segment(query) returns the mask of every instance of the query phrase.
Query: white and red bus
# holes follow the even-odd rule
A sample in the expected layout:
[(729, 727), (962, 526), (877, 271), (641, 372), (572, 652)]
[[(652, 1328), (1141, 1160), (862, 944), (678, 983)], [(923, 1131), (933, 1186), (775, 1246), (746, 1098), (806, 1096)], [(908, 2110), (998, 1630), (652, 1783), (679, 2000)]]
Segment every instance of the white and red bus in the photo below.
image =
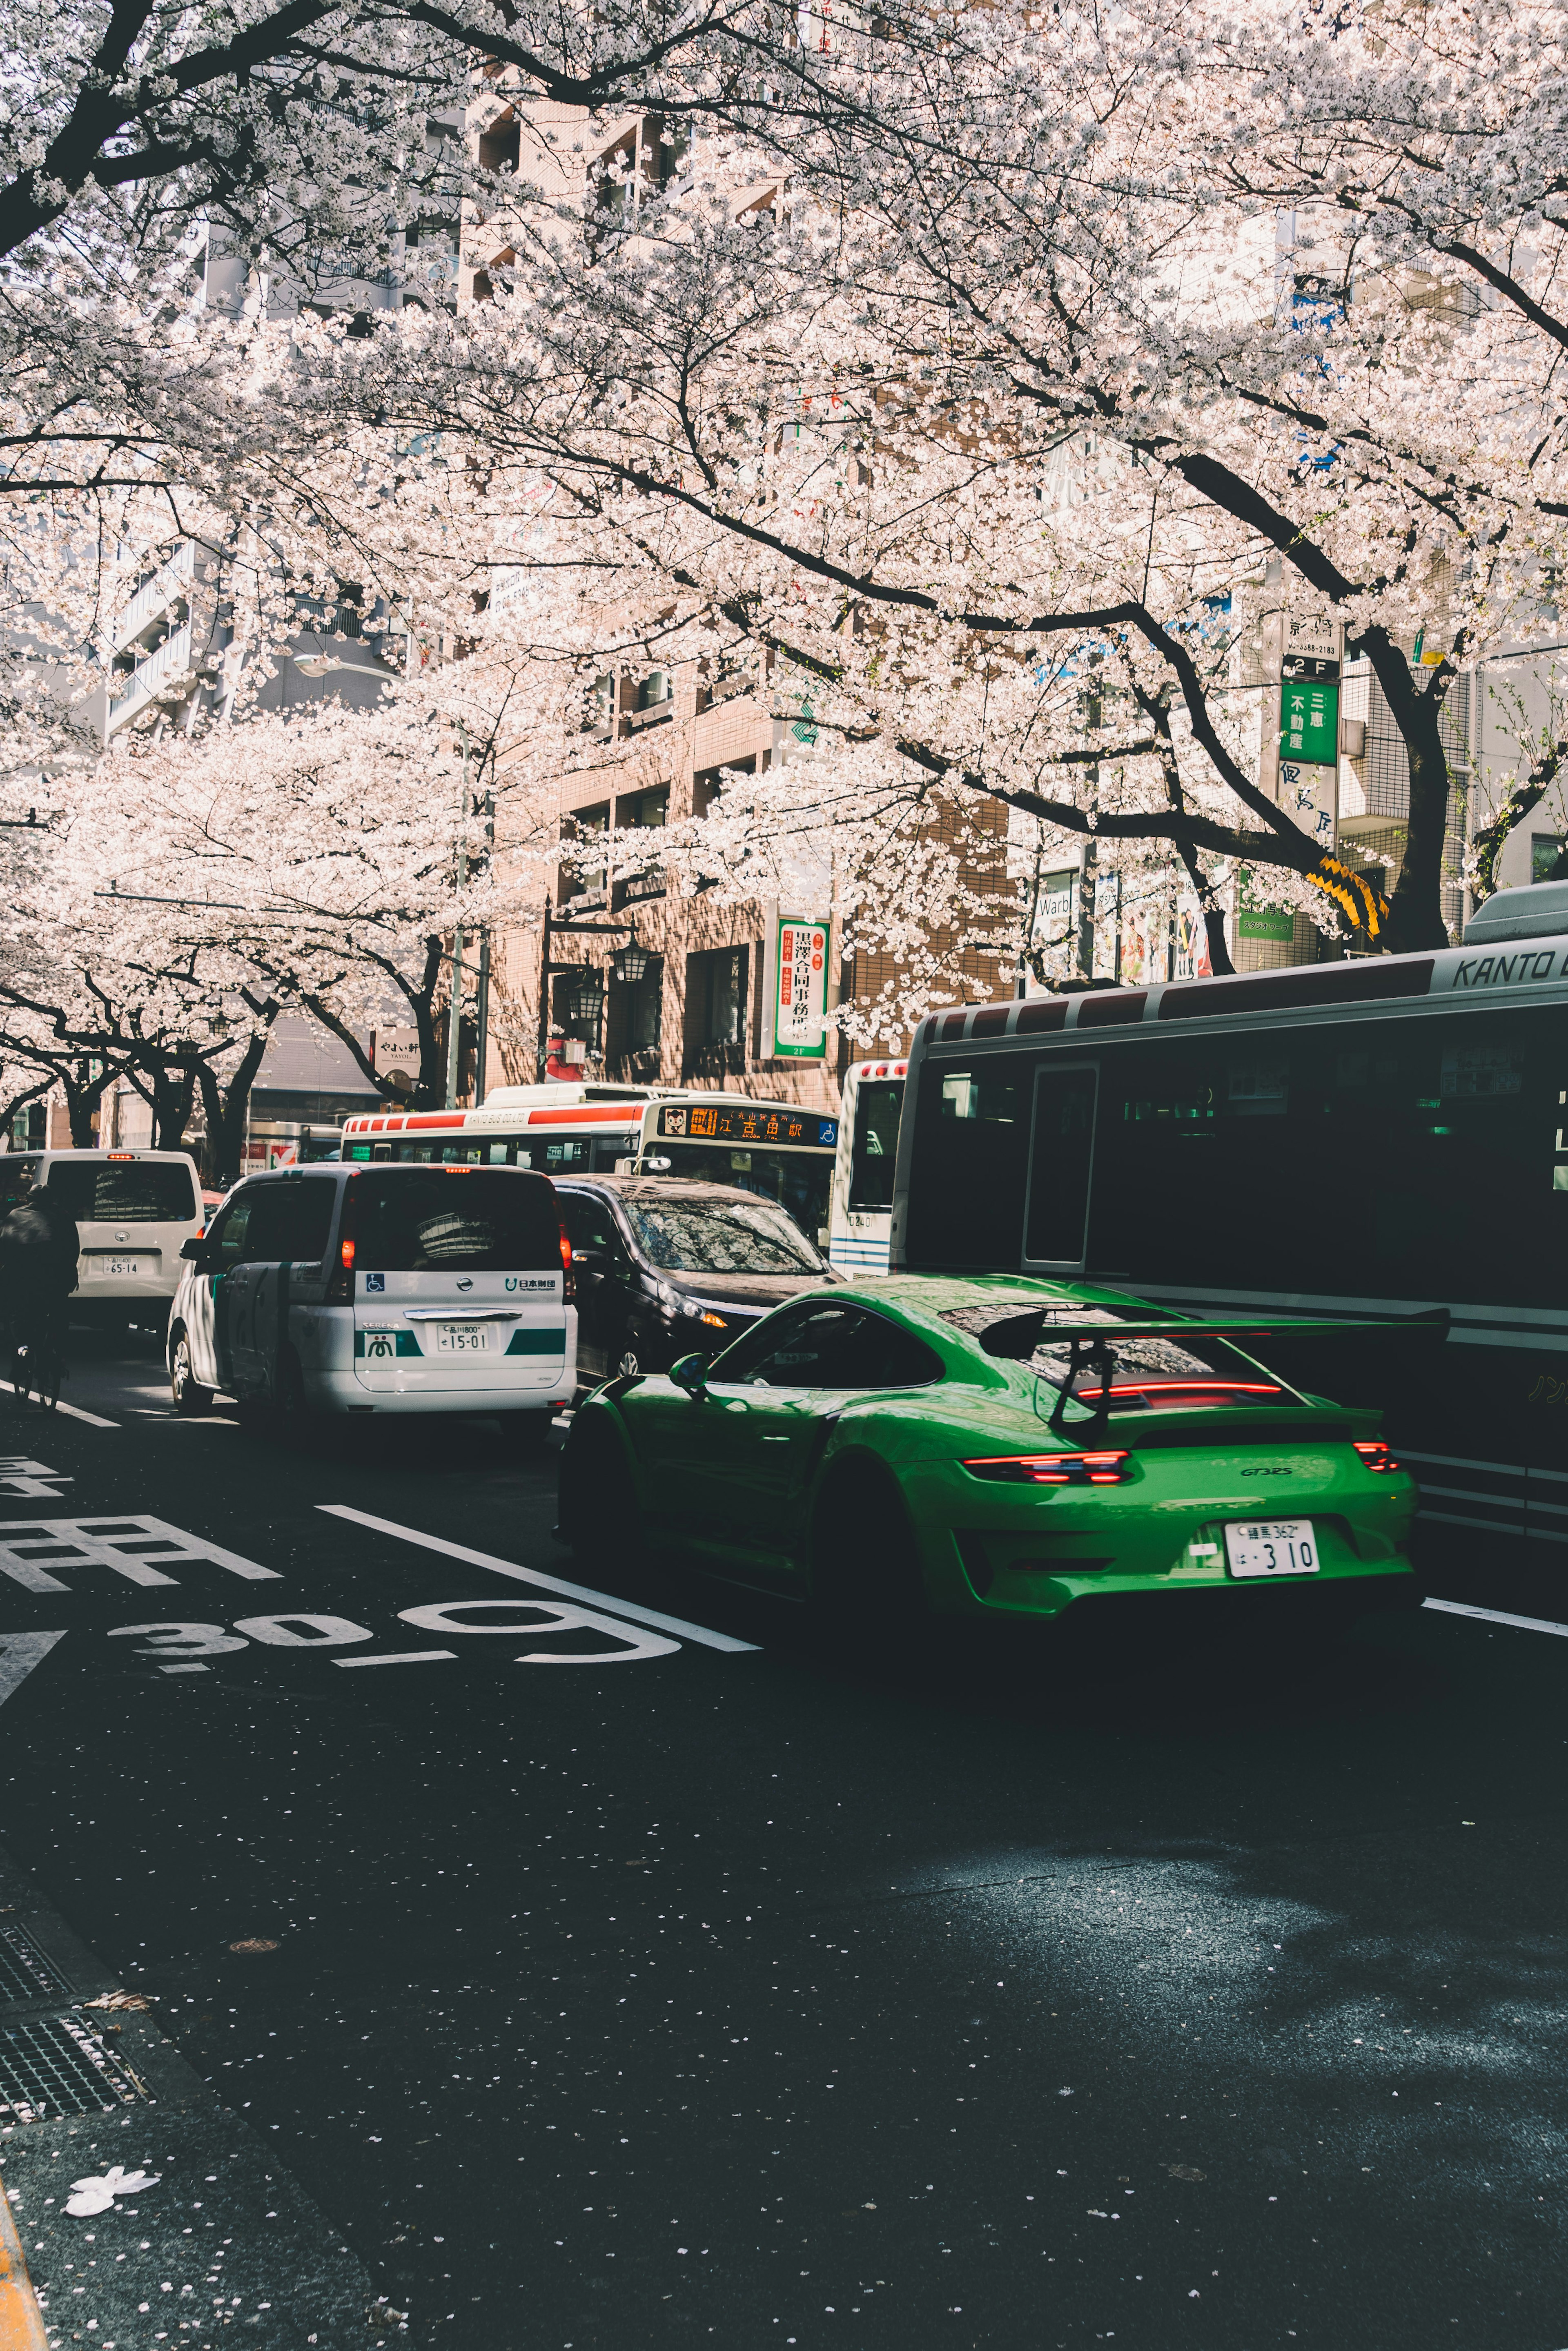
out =
[(841, 1094), (839, 1140), (833, 1173), (827, 1249), (831, 1265), (852, 1279), (883, 1276), (889, 1271), (890, 1233), (899, 1123), (908, 1070), (904, 1058), (886, 1058), (852, 1064), (846, 1072)]
[(839, 1119), (790, 1103), (754, 1100), (736, 1093), (563, 1082), (493, 1089), (480, 1108), (449, 1111), (386, 1111), (352, 1117), (344, 1123), (341, 1158), (512, 1165), (554, 1175), (611, 1172), (663, 1175), (731, 1185), (778, 1202), (812, 1239), (827, 1227)]

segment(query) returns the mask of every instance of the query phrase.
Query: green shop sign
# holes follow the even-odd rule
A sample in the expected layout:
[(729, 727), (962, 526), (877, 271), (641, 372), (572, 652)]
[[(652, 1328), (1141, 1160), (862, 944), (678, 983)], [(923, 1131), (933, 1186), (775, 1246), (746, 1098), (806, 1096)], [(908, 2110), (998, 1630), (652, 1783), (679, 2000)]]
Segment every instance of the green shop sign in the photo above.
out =
[(1335, 767), (1338, 760), (1338, 713), (1339, 687), (1337, 683), (1312, 679), (1287, 679), (1281, 684), (1280, 750), (1281, 759)]

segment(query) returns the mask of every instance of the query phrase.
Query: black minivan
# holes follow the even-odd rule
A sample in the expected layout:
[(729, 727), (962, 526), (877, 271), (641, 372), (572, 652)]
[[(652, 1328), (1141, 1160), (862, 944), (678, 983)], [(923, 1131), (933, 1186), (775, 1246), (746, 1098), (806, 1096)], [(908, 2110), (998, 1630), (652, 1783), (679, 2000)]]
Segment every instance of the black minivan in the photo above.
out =
[(784, 1210), (768, 1199), (737, 1187), (681, 1179), (603, 1176), (555, 1178), (562, 1218), (571, 1243), (578, 1310), (578, 1374), (580, 1385), (592, 1386), (619, 1372), (659, 1372), (693, 1351), (716, 1353), (770, 1309), (801, 1291), (841, 1279)]

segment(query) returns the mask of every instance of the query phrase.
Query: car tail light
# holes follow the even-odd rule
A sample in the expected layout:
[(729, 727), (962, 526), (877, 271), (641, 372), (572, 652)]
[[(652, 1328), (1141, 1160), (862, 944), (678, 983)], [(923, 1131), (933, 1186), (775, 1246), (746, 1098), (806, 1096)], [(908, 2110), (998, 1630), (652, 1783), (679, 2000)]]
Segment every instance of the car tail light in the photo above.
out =
[(326, 1294), (326, 1302), (336, 1304), (351, 1303), (353, 1299), (354, 1270), (357, 1246), (354, 1232), (357, 1193), (350, 1182), (344, 1188), (338, 1256), (329, 1275)]
[(1124, 1483), (1131, 1478), (1130, 1455), (1124, 1449), (993, 1458), (966, 1460), (963, 1466), (977, 1477), (998, 1482), (1052, 1485), (1102, 1485)]
[(559, 1247), (563, 1275), (563, 1301), (570, 1302), (575, 1300), (575, 1280), (570, 1240), (563, 1220), (559, 1226)]
[(1354, 1440), (1354, 1447), (1367, 1468), (1375, 1473), (1385, 1473), (1398, 1470), (1404, 1466), (1395, 1457), (1385, 1440)]

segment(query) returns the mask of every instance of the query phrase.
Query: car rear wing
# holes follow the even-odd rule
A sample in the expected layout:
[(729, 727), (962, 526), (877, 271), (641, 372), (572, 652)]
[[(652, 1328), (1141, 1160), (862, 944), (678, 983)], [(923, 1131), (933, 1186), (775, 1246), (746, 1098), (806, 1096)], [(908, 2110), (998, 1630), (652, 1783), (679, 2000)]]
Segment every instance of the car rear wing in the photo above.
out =
[(1131, 1339), (1159, 1338), (1178, 1342), (1207, 1338), (1234, 1342), (1324, 1338), (1342, 1333), (1375, 1332), (1440, 1343), (1448, 1337), (1451, 1315), (1446, 1307), (1402, 1317), (1331, 1319), (1249, 1314), (1232, 1316), (1113, 1320), (1103, 1309), (1080, 1316), (1068, 1311), (1051, 1320), (1052, 1309), (1043, 1306), (997, 1320), (977, 1334), (982, 1350), (995, 1358), (1029, 1363), (1042, 1346), (1064, 1345), (1070, 1358), (1048, 1426), (1061, 1429), (1081, 1371), (1094, 1372), (1099, 1378), (1094, 1422), (1103, 1429), (1110, 1413), (1115, 1343)]
[(982, 1351), (996, 1358), (1028, 1361), (1041, 1344), (1092, 1343), (1098, 1341), (1109, 1346), (1121, 1340), (1141, 1337), (1251, 1339), (1313, 1337), (1372, 1331), (1443, 1342), (1452, 1322), (1449, 1309), (1440, 1308), (1404, 1316), (1328, 1319), (1249, 1314), (1218, 1318), (1170, 1316), (1156, 1320), (1108, 1319), (1103, 1310), (1084, 1318), (1048, 1319), (1051, 1310), (1041, 1307), (999, 1319), (978, 1334)]

